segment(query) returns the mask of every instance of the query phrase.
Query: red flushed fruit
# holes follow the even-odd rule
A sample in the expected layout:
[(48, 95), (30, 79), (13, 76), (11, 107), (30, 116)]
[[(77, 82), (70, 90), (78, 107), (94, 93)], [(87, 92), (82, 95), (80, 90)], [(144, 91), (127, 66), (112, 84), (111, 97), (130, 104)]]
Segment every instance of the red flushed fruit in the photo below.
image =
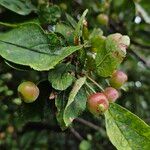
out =
[(126, 74), (124, 72), (120, 71), (115, 71), (112, 75), (111, 79), (108, 81), (110, 81), (110, 85), (115, 88), (119, 88), (126, 82), (128, 78)]
[(21, 83), (18, 87), (18, 93), (22, 100), (27, 103), (32, 103), (33, 102), (38, 98), (39, 94), (39, 90), (37, 86), (32, 82), (28, 81)]
[(109, 102), (115, 102), (119, 97), (119, 93), (115, 88), (111, 87), (107, 87), (104, 92), (103, 92), (108, 99)]
[(91, 95), (90, 95), (88, 99), (88, 108), (91, 113), (95, 115), (99, 115), (103, 113), (107, 110), (109, 106), (109, 102), (106, 96), (102, 93), (95, 93)]

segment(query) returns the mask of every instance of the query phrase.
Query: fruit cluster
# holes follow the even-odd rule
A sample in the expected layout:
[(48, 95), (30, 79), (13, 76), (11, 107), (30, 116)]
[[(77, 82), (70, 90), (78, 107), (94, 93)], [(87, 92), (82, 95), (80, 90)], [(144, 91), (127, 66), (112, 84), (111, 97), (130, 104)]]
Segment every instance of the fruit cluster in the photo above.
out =
[[(112, 75), (112, 76), (109, 81), (111, 86), (112, 87), (108, 87), (102, 92), (95, 93), (89, 96), (88, 101), (88, 108), (91, 113), (95, 115), (99, 115), (105, 112), (109, 107), (109, 103), (111, 102), (115, 102), (119, 97), (119, 92), (116, 90), (119, 89), (127, 80), (127, 76), (124, 72), (120, 71), (115, 71)], [(35, 101), (38, 98), (39, 94), (39, 89), (33, 82), (27, 81), (22, 83), (21, 83), (18, 88), (18, 91), (19, 95), (24, 102), (27, 103), (31, 103)]]
[(97, 116), (98, 115), (99, 115), (105, 112), (109, 107), (109, 103), (111, 102), (115, 102), (119, 97), (119, 93), (117, 89), (119, 89), (127, 80), (127, 76), (124, 72), (120, 71), (115, 71), (112, 75), (112, 76), (109, 81), (111, 86), (112, 87), (108, 87), (102, 92), (95, 93), (89, 96), (88, 101), (88, 108), (91, 113)]

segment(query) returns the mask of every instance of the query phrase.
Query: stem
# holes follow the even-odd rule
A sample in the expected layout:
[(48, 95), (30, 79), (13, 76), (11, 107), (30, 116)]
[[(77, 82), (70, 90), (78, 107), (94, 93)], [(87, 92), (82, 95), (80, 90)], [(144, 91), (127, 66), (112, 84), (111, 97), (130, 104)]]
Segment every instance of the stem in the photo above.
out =
[(74, 128), (70, 128), (71, 133), (80, 141), (82, 141), (84, 139)]
[(87, 89), (86, 91), (87, 95), (91, 95)]
[(91, 128), (100, 132), (102, 132), (100, 133), (104, 136), (106, 136), (106, 133), (104, 129), (96, 125), (89, 121), (85, 120), (81, 118), (76, 118), (75, 121), (87, 126)]
[(0, 22), (0, 26), (1, 25), (9, 27), (13, 27), (12, 28), (19, 26), (16, 24), (9, 24), (11, 23)]
[(99, 130), (103, 130), (98, 126), (96, 125), (91, 122), (88, 121), (81, 118), (76, 118), (75, 121), (79, 122), (87, 126), (99, 131)]
[(94, 93), (96, 93), (96, 91), (86, 82), (85, 81), (86, 86)]
[(138, 54), (132, 49), (130, 47), (130, 52), (129, 50), (130, 54), (131, 54), (135, 56), (136, 58), (137, 59), (142, 62), (145, 66), (149, 68), (150, 67), (147, 61)]
[(97, 83), (97, 82), (87, 75), (85, 76), (91, 81), (98, 87), (100, 88), (98, 89), (102, 89), (100, 90), (104, 91), (103, 87)]
[[(150, 46), (148, 45), (142, 45), (142, 44), (137, 42), (133, 40), (131, 40), (131, 43), (142, 48), (145, 48), (144, 49), (145, 50), (149, 50), (150, 48)], [(143, 49), (142, 49), (142, 50), (143, 50)]]
[(110, 84), (108, 80), (109, 79), (105, 79), (105, 83), (106, 82), (109, 87), (110, 85)]

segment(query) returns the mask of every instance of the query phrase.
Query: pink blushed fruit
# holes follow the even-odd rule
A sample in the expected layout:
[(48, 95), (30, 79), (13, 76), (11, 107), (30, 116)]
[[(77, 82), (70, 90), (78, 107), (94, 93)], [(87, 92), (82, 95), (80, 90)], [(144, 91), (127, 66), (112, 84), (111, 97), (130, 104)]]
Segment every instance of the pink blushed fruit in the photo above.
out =
[(128, 78), (126, 74), (124, 72), (120, 71), (115, 71), (112, 75), (112, 76), (109, 81), (110, 81), (110, 85), (113, 87), (118, 89), (119, 88), (126, 82)]
[(109, 103), (107, 97), (102, 93), (95, 93), (91, 95), (90, 95), (88, 99), (88, 108), (91, 113), (95, 115), (99, 115), (105, 112), (109, 107)]
[(108, 99), (109, 102), (115, 102), (119, 97), (119, 93), (115, 88), (111, 87), (107, 87), (104, 91), (105, 92), (103, 92)]

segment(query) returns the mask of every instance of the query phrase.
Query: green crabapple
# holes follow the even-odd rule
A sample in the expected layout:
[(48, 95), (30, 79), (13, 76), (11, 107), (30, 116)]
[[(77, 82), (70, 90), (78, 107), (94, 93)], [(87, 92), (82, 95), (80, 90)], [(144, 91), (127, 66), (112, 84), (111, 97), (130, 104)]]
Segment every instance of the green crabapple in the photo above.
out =
[(115, 88), (111, 87), (107, 87), (104, 91), (105, 92), (103, 92), (108, 99), (109, 102), (115, 102), (119, 97), (119, 93)]
[(95, 93), (91, 95), (90, 95), (88, 99), (87, 106), (88, 104), (88, 108), (91, 113), (95, 115), (99, 115), (103, 113), (108, 109), (109, 105), (109, 103), (107, 97), (102, 93)]
[(111, 86), (118, 89), (119, 88), (126, 82), (128, 78), (126, 74), (124, 72), (120, 71), (115, 71), (112, 75), (112, 76), (109, 81)]
[(18, 93), (22, 100), (26, 103), (32, 103), (33, 102), (38, 98), (39, 94), (39, 89), (33, 82), (27, 81), (22, 83), (18, 86)]
[(97, 20), (99, 24), (104, 25), (108, 25), (108, 21), (109, 21), (108, 15), (104, 14), (100, 14), (97, 16)]

